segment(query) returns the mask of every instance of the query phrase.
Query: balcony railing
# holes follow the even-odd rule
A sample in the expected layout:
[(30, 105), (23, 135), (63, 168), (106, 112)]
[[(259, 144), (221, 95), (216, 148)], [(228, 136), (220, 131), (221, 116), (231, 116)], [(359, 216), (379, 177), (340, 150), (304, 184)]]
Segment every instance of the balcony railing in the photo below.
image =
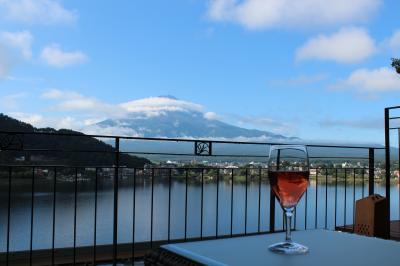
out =
[[(269, 146), (277, 143), (129, 137), (94, 135), (10, 132), (0, 132), (2, 144), (0, 172), (1, 204), (0, 236), (3, 243), (0, 247), (0, 261), (2, 265), (44, 265), (67, 264), (131, 261), (144, 255), (146, 251), (165, 243), (269, 233), (283, 230), (282, 213), (269, 186), (266, 166)], [(327, 145), (308, 144), (312, 166), (310, 186), (296, 209), (293, 229), (325, 228), (334, 230), (338, 225), (353, 224), (356, 199), (378, 192), (384, 194), (385, 187), (376, 182), (375, 171), (380, 175), (381, 168), (375, 166), (375, 157), (385, 149), (379, 147)], [(111, 145), (104, 149), (89, 149), (83, 144), (80, 150), (63, 144), (66, 140), (79, 144), (78, 139), (85, 141), (95, 138)], [(126, 155), (144, 156), (160, 162), (170, 158), (176, 162), (147, 164), (143, 166), (132, 167), (126, 159)], [(39, 147), (35, 141), (39, 139), (49, 142)], [(63, 154), (69, 154), (68, 160), (63, 159)], [(77, 162), (82, 155), (87, 159)], [(200, 165), (192, 160), (203, 160)], [(150, 143), (146, 151), (144, 143)]]

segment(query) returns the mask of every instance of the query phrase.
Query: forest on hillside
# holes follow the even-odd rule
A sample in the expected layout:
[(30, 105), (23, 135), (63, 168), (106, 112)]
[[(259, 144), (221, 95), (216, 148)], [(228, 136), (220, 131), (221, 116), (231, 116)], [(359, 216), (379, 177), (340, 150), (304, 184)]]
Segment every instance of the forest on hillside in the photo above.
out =
[[(60, 165), (83, 166), (111, 166), (115, 164), (116, 158), (114, 147), (100, 140), (76, 131), (65, 129), (58, 130), (51, 128), (36, 128), (30, 125), (0, 113), (0, 164), (18, 164), (41, 165)], [(128, 167), (142, 167), (146, 164), (152, 163), (148, 159), (126, 154), (120, 154), (120, 165)], [(7, 132), (46, 133), (44, 134), (8, 134)]]

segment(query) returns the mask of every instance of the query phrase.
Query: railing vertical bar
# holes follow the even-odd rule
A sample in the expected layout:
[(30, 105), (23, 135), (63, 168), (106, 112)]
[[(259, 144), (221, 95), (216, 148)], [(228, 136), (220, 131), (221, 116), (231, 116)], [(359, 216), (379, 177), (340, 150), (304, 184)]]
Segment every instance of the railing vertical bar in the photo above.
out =
[(375, 149), (371, 148), (369, 150), (369, 178), (368, 182), (369, 186), (369, 195), (373, 195), (374, 193), (374, 170), (375, 166), (374, 155), (374, 150)]
[[(397, 163), (398, 162), (398, 178), (399, 180), (400, 174), (400, 127), (398, 130), (398, 159)], [(399, 189), (398, 197), (399, 203), (400, 201), (400, 182), (398, 182), (398, 191)], [(400, 220), (400, 204), (397, 205), (399, 205), (398, 210), (398, 217)]]
[(295, 206), (294, 209), (294, 225), (293, 229), (296, 230), (297, 226), (296, 228), (297, 222), (297, 206)]
[(245, 173), (246, 177), (245, 175), (245, 234), (247, 234), (247, 217), (248, 211), (247, 207), (248, 197), (248, 168), (246, 168)]
[(285, 224), (286, 219), (285, 221), (285, 215), (283, 211), (282, 214), (282, 231), (283, 231), (287, 230), (285, 228), (286, 222)]
[(347, 202), (347, 170), (348, 169), (344, 168), (344, 180), (345, 178), (344, 183), (344, 226), (346, 226), (346, 218), (347, 214), (346, 216)]
[(114, 195), (113, 200), (114, 207), (113, 212), (113, 266), (116, 266), (117, 262), (117, 258), (118, 246), (117, 248), (118, 240), (118, 205), (119, 177), (120, 155), (120, 138), (116, 136), (115, 141), (115, 163), (114, 174), (113, 187), (114, 187), (113, 191)]
[(204, 168), (202, 168), (201, 171), (201, 215), (200, 220), (201, 218), (200, 225), (200, 235), (201, 241), (203, 238), (203, 211), (204, 189)]
[(261, 209), (261, 188), (262, 170), (263, 169), (259, 168), (259, 176), (258, 197), (258, 232), (260, 232), (260, 225)]
[(78, 173), (78, 169), (79, 168), (75, 167), (74, 187), (74, 218), (73, 237), (73, 265), (76, 265), (76, 236), (77, 214), (77, 193), (78, 179), (77, 181)]
[(97, 239), (97, 217), (98, 191), (98, 172), (99, 170), (97, 166), (95, 169), (95, 186), (94, 205), (94, 221), (93, 244), (93, 265), (96, 265)]
[(338, 170), (336, 167), (335, 172), (335, 198), (334, 207), (335, 205), (334, 218), (335, 229), (336, 231), (337, 221), (337, 192), (338, 176)]
[(29, 264), (32, 265), (33, 238), (33, 233), (34, 215), (34, 203), (35, 191), (34, 193), (35, 185), (35, 180), (34, 182), (35, 176), (35, 167), (32, 167), (32, 174), (31, 193), (31, 212), (30, 217), (31, 215), (30, 228), (30, 245)]
[(387, 212), (389, 219), (388, 223), (389, 222), (390, 222), (391, 215), (390, 204), (391, 206), (390, 183), (390, 175), (391, 177), (390, 168), (391, 164), (390, 159), (390, 128), (389, 130), (390, 124), (389, 119), (390, 113), (389, 108), (385, 108), (384, 114), (385, 128), (385, 196), (387, 200), (388, 204), (387, 205)]
[[(271, 186), (271, 184), (269, 181), (270, 191), (270, 206), (269, 211), (270, 209), (270, 219), (269, 224), (270, 232), (275, 232), (275, 200), (276, 198)], [(268, 180), (270, 180), (269, 177), (269, 170), (268, 173)], [(279, 155), (279, 151), (278, 149), (278, 153)]]
[(216, 238), (218, 238), (218, 234), (219, 216), (219, 184), (220, 170), (221, 169), (217, 168), (217, 174), (216, 195)]
[(172, 170), (173, 169), (169, 168), (168, 183), (168, 243), (170, 243), (171, 235), (171, 201), (171, 196), (172, 174)]
[(318, 226), (318, 168), (316, 168), (316, 180), (315, 197), (315, 230)]
[(133, 196), (132, 215), (132, 261), (134, 265), (135, 255), (135, 234), (136, 216), (136, 184), (137, 168), (134, 168), (133, 177)]
[(364, 189), (365, 183), (364, 181), (365, 177), (365, 170), (366, 169), (362, 168), (362, 198), (364, 198)]
[(353, 231), (354, 233), (355, 225), (355, 191), (356, 175), (356, 170), (354, 167), (353, 172)]
[(186, 169), (185, 184), (185, 218), (184, 235), (184, 239), (186, 242), (187, 238), (187, 222), (188, 206), (188, 169)]
[(305, 220), (304, 229), (307, 230), (307, 213), (308, 197), (308, 186), (305, 193)]
[(57, 176), (57, 167), (54, 167), (54, 172), (53, 191), (53, 201), (52, 220), (52, 255), (51, 262), (52, 260), (52, 265), (55, 265), (55, 225), (56, 205), (56, 194)]
[(10, 240), (10, 231), (11, 205), (11, 192), (12, 192), (11, 188), (12, 182), (11, 184), (12, 171), (12, 167), (8, 167), (8, 200), (7, 223), (7, 235), (6, 254), (6, 265), (8, 266), (9, 264), (9, 258)]
[(325, 229), (327, 229), (327, 218), (328, 202), (328, 170), (326, 167), (325, 172)]
[(230, 234), (232, 237), (233, 233), (233, 201), (234, 185), (234, 172), (232, 168), (231, 170), (231, 214), (230, 219), (231, 217), (230, 226)]
[(151, 175), (151, 220), (150, 225), (151, 227), (150, 238), (151, 236), (150, 243), (151, 248), (153, 248), (153, 230), (154, 224), (153, 226), (154, 218), (154, 179), (155, 177), (154, 172), (154, 168), (152, 168)]

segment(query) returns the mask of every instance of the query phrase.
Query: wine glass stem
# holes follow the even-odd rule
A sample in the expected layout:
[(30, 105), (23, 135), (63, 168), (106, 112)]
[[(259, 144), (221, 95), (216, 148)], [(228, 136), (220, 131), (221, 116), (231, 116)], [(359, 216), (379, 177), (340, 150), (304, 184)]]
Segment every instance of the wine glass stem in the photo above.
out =
[(285, 208), (285, 212), (286, 218), (285, 222), (286, 230), (286, 242), (292, 242), (291, 235), (291, 226), (292, 218), (294, 209), (293, 207), (291, 208)]

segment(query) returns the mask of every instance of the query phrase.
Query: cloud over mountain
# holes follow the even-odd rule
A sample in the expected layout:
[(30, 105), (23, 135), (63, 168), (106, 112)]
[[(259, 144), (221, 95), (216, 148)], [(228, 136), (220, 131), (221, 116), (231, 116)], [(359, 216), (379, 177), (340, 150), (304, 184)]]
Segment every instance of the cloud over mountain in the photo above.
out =
[(204, 108), (201, 105), (186, 101), (177, 99), (173, 97), (167, 96), (167, 97), (164, 96), (160, 97), (151, 97), (132, 101), (120, 104), (119, 106), (126, 110), (129, 113), (135, 113), (144, 114), (149, 117), (153, 116), (157, 116), (161, 115), (166, 114), (166, 112), (174, 111), (189, 112), (189, 111), (202, 112)]

